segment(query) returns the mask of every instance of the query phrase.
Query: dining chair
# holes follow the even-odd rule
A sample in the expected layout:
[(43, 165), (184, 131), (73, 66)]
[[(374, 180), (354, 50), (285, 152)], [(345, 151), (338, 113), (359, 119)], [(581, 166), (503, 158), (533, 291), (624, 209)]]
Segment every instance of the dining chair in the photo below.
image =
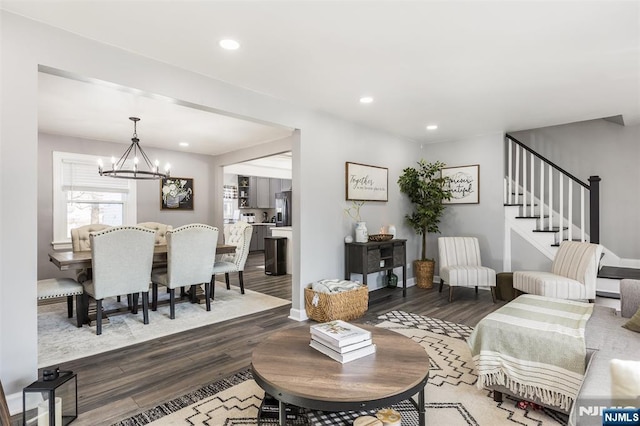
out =
[(440, 281), (439, 292), (442, 292), (444, 282), (449, 285), (449, 302), (453, 301), (453, 291), (454, 287), (475, 287), (476, 295), (478, 291), (478, 287), (489, 287), (491, 291), (493, 302), (496, 302), (495, 294), (496, 278), (496, 271), (482, 265), (478, 239), (474, 237), (438, 237), (439, 261), (439, 271)]
[(149, 323), (148, 307), (149, 301), (149, 287), (154, 250), (154, 242), (155, 232), (149, 229), (131, 226), (122, 226), (107, 229), (90, 234), (91, 243), (93, 278), (83, 283), (84, 291), (83, 307), (85, 311), (85, 318), (88, 318), (88, 295), (96, 300), (96, 319), (97, 327), (96, 334), (100, 335), (102, 331), (102, 302), (104, 298), (127, 294), (133, 294), (133, 306), (132, 313), (137, 313), (138, 294), (142, 292), (143, 318), (144, 325)]
[(236, 246), (235, 253), (223, 255), (220, 260), (215, 261), (210, 283), (211, 291), (211, 297), (214, 298), (215, 286), (215, 275), (224, 273), (227, 290), (230, 290), (230, 284), (229, 273), (234, 272), (238, 273), (241, 294), (245, 294), (243, 276), (244, 267), (248, 256), (253, 229), (252, 225), (245, 222), (238, 222), (225, 228), (225, 244)]
[(165, 285), (170, 291), (170, 319), (175, 319), (175, 288), (191, 286), (191, 297), (195, 295), (196, 285), (203, 284), (205, 288), (206, 310), (211, 311), (209, 281), (212, 273), (218, 237), (218, 228), (203, 224), (190, 224), (168, 231), (166, 235), (167, 245), (167, 268), (163, 270), (157, 270), (153, 272), (151, 277), (152, 287), (152, 310), (157, 311), (158, 285)]
[(513, 271), (513, 288), (521, 292), (560, 299), (583, 300), (595, 301), (598, 266), (603, 249), (602, 245), (585, 242), (562, 241), (552, 263), (551, 272), (543, 271)]
[[(90, 232), (98, 232), (111, 227), (110, 225), (102, 224), (90, 224), (70, 229), (72, 246), (72, 251), (76, 252), (91, 251)], [(91, 269), (81, 269), (76, 271), (76, 280), (81, 283), (91, 278)]]
[(136, 225), (137, 226), (147, 228), (155, 231), (155, 245), (166, 245), (166, 233), (174, 228), (170, 225), (156, 222), (143, 222)]

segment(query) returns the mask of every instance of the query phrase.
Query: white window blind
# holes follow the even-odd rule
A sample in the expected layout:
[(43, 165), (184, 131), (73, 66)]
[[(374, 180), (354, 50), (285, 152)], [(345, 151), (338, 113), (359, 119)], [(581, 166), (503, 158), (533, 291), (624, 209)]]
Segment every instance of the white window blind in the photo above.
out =
[(97, 162), (90, 162), (66, 158), (62, 160), (62, 191), (91, 191), (129, 193), (129, 181), (126, 179), (117, 179), (99, 175), (98, 170)]

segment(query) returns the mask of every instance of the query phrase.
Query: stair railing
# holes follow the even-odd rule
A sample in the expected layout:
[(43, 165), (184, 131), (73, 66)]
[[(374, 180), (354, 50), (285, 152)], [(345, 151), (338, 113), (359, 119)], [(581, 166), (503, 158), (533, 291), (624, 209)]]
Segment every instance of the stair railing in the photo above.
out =
[[(574, 240), (574, 223), (577, 228), (580, 241), (587, 241), (587, 231), (591, 243), (599, 243), (599, 183), (601, 178), (597, 176), (589, 176), (589, 184), (582, 181), (525, 145), (507, 133), (506, 138), (506, 177), (504, 187), (504, 205), (522, 205), (522, 216), (538, 217), (539, 231), (555, 231), (554, 222), (557, 214), (558, 230), (561, 240), (565, 239), (563, 229), (566, 221), (568, 234), (566, 239)], [(586, 228), (585, 217), (587, 211), (589, 216), (589, 229)], [(540, 203), (538, 212), (535, 211), (536, 202)], [(588, 205), (584, 195), (589, 192)], [(557, 213), (553, 208), (557, 206)]]

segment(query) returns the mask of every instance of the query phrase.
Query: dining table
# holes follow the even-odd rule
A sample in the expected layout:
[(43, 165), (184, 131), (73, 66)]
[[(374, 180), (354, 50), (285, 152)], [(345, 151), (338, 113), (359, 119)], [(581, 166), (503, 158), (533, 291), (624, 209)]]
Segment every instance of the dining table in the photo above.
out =
[[(92, 251), (78, 251), (62, 250), (60, 251), (53, 251), (48, 254), (50, 261), (61, 271), (92, 269)], [(156, 267), (166, 265), (168, 257), (166, 245), (158, 245), (154, 246), (153, 265)], [(192, 295), (187, 292), (188, 300), (194, 303), (205, 303), (204, 293), (200, 288), (200, 286), (196, 286), (196, 293)], [(237, 247), (234, 245), (222, 244), (218, 244), (216, 248), (216, 254), (228, 254), (235, 253)], [(108, 311), (104, 311), (103, 320), (103, 325), (109, 322), (107, 315), (124, 313), (129, 310), (123, 308)], [(84, 318), (90, 325), (95, 316), (95, 309), (89, 308), (89, 318)], [(216, 260), (212, 258), (212, 264)]]

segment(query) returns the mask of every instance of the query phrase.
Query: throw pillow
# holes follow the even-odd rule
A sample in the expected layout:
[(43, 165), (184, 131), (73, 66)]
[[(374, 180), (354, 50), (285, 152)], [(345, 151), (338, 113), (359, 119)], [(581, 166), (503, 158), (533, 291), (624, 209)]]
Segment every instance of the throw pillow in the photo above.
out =
[(610, 361), (611, 383), (611, 393), (614, 398), (635, 398), (640, 396), (640, 361), (636, 361), (613, 359)]
[(637, 311), (629, 321), (622, 326), (622, 327), (626, 328), (635, 332), (640, 332), (640, 306)]

